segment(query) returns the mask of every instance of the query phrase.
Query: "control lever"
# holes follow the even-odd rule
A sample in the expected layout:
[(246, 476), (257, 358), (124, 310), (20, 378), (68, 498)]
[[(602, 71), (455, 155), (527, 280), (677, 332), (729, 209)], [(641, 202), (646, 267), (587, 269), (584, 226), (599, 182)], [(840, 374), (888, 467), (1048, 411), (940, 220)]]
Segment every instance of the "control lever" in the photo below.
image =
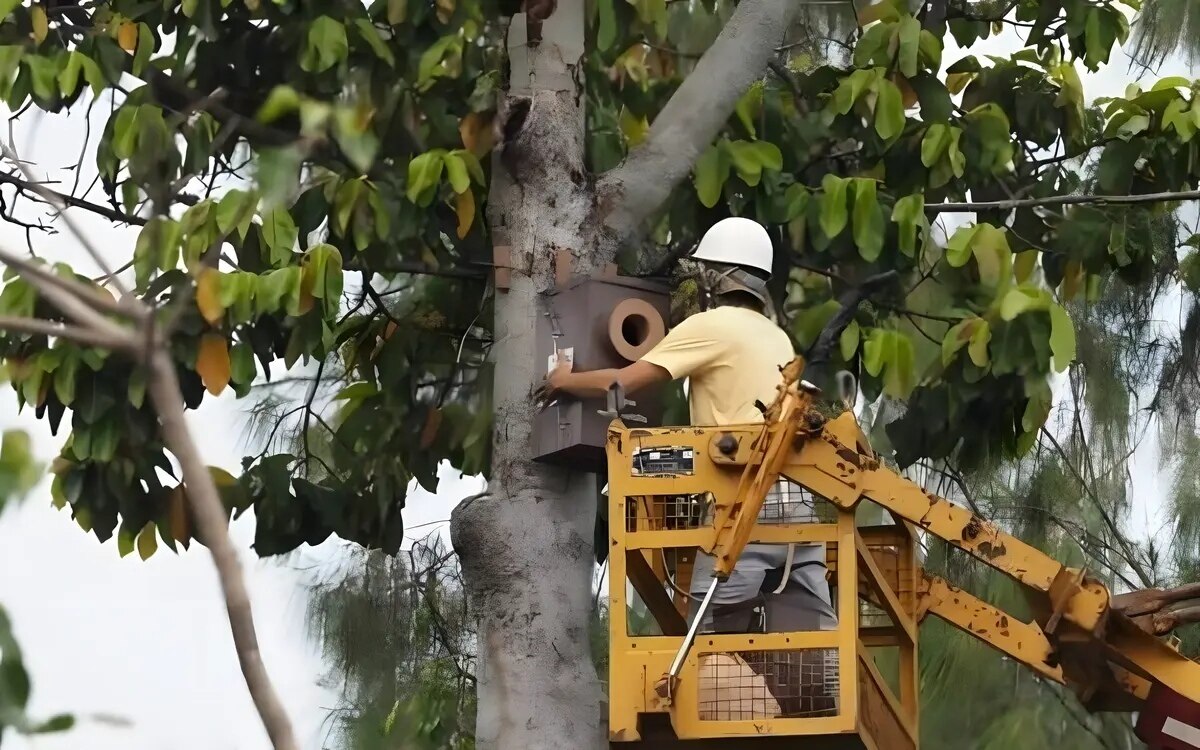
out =
[(629, 406), (636, 406), (636, 402), (625, 398), (624, 387), (618, 382), (614, 382), (609, 388), (607, 394), (607, 410), (598, 410), (598, 414), (613, 419), (619, 418), (628, 422), (647, 423), (647, 418), (639, 414), (625, 413), (625, 408)]

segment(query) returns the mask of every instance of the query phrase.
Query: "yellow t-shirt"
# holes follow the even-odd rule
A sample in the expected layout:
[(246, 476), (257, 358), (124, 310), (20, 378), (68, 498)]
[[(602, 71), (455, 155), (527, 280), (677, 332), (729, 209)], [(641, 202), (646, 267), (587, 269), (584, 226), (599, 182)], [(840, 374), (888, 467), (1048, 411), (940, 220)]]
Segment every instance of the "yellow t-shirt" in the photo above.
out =
[(734, 306), (722, 306), (690, 316), (672, 329), (643, 359), (667, 370), (673, 379), (689, 378), (690, 423), (701, 426), (715, 426), (762, 422), (762, 414), (755, 405), (756, 399), (767, 405), (773, 403), (783, 379), (780, 369), (796, 356), (791, 341), (785, 332), (765, 316), (753, 310)]

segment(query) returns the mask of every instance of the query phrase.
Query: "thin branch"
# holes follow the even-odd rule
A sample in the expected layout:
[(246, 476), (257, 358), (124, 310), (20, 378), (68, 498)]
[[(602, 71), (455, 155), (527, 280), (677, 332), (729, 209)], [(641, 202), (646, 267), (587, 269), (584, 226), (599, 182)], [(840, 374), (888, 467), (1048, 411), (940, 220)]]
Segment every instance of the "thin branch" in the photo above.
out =
[[(18, 157), (10, 143), (0, 141), (0, 153), (16, 164), (30, 184), (29, 189), (55, 208), (70, 231), (83, 246), (101, 271), (113, 275), (109, 265), (103, 256), (66, 210), (67, 205), (59, 194), (50, 191), (39, 184), (28, 165)], [(127, 296), (128, 292), (118, 278), (113, 277), (112, 283), (122, 297)], [(11, 143), (11, 122), (10, 124), (10, 141)]]
[(713, 43), (699, 60), (691, 73), (666, 104), (651, 126), (647, 139), (616, 167), (602, 177), (597, 187), (602, 220), (612, 242), (596, 261), (600, 264), (608, 262), (620, 242), (638, 232), (650, 215), (660, 207), (678, 184), (687, 176), (696, 160), (724, 125), (738, 100), (750, 85), (761, 78), (802, 4), (789, 0), (743, 0)]
[(1136, 204), (1193, 200), (1200, 199), (1200, 189), (1190, 191), (1166, 192), (1131, 195), (1064, 195), (1035, 198), (978, 202), (954, 202), (925, 204), (925, 210), (934, 213), (964, 213), (997, 210), (1009, 210), (1028, 207), (1044, 207), (1060, 205), (1094, 204), (1103, 205)]
[(1123, 552), (1122, 556), (1144, 586), (1150, 587), (1154, 584), (1151, 578), (1138, 562), (1135, 554), (1128, 542), (1120, 532), (1114, 521), (1103, 504), (1083, 477), (1052, 433), (1043, 426), (1040, 430), (1058, 452), (1063, 462), (1069, 469), (1093, 503)]
[(118, 351), (130, 349), (136, 345), (137, 341), (131, 333), (120, 336), (111, 336), (99, 331), (42, 319), (7, 316), (0, 315), (0, 331), (6, 331), (59, 338), (71, 341), (82, 346), (97, 347)]
[(175, 370), (175, 365), (167, 348), (159, 347), (149, 360), (148, 392), (159, 416), (164, 442), (179, 461), (188, 488), (187, 497), (191, 503), (205, 546), (209, 549), (218, 572), (241, 670), (254, 703), (276, 750), (294, 750), (298, 747), (289, 718), (272, 685), (263, 663), (257, 639), (250, 600), (238, 558), (228, 534), (228, 516), (209, 472), (186, 425), (180, 387)]

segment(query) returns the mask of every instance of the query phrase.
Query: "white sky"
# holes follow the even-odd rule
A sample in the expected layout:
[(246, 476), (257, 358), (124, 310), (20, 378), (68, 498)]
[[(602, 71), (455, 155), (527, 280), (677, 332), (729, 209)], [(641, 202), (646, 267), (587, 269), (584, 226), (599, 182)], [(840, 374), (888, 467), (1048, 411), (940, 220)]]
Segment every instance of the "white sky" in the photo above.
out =
[[(163, 548), (147, 563), (133, 555), (120, 560), (113, 540), (102, 546), (49, 504), (48, 482), (43, 482), (24, 504), (10, 509), (0, 518), (0, 601), (9, 610), (35, 684), (30, 710), (40, 717), (66, 710), (82, 720), (74, 732), (43, 737), (7, 739), (7, 750), (256, 750), (269, 747), (239, 674), (214, 570), (203, 547), (177, 556)], [(257, 559), (249, 548), (254, 522), (249, 514), (233, 526), (248, 579), (266, 665), (294, 721), (304, 748), (320, 748), (325, 709), (334, 698), (316, 683), (324, 670), (303, 624), (305, 569), (336, 558), (338, 542), (304, 549), (286, 561)], [(64, 183), (57, 187), (68, 192), (74, 175), (61, 169), (76, 163), (84, 138), (83, 114), (69, 116), (24, 116), (16, 132), (19, 153)], [(204, 407), (188, 415), (206, 461), (237, 473), (245, 449), (243, 407), (228, 392), (218, 399), (206, 398)], [(437, 496), (418, 490), (411, 494), (404, 514), (409, 528), (446, 520), (454, 504), (480, 488), (480, 482), (447, 470)], [(1155, 446), (1150, 439), (1134, 459), (1137, 533), (1157, 526), (1160, 490)], [(18, 416), (10, 388), (0, 390), (0, 428), (23, 427), (34, 437), (37, 456), (48, 461), (62, 445), (29, 411)], [(128, 257), (137, 232), (112, 228), (105, 221), (77, 211), (76, 218), (116, 266)], [(1120, 95), (1131, 78), (1119, 53), (1117, 64), (1095, 75), (1081, 71), (1087, 96)], [(34, 235), (35, 248), (44, 256), (68, 260), (81, 269), (90, 265), (74, 240), (66, 235)], [(1008, 54), (1015, 49), (1010, 35), (975, 46), (972, 54)], [(0, 222), (0, 244), (17, 249), (25, 243), (24, 231)], [(1181, 63), (1168, 63), (1160, 75), (1189, 74)], [(412, 530), (415, 537), (437, 530), (448, 539), (443, 523)], [(95, 715), (120, 717), (127, 725), (89, 719)], [(93, 138), (103, 124), (105, 112), (93, 117)], [(85, 162), (84, 185), (95, 175), (94, 164)], [(946, 65), (962, 56), (957, 50), (946, 49)]]

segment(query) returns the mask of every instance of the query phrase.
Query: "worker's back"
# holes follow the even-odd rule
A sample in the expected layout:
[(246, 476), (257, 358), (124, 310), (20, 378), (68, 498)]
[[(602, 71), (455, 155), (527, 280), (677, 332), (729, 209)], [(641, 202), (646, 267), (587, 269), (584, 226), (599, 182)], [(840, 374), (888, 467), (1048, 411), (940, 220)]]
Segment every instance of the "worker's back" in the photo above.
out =
[(754, 309), (725, 305), (692, 315), (675, 327), (644, 359), (667, 370), (674, 379), (689, 378), (690, 421), (694, 425), (715, 426), (763, 421), (755, 401), (770, 404), (775, 398), (782, 378), (780, 368), (794, 358), (794, 349), (788, 335), (769, 318)]

